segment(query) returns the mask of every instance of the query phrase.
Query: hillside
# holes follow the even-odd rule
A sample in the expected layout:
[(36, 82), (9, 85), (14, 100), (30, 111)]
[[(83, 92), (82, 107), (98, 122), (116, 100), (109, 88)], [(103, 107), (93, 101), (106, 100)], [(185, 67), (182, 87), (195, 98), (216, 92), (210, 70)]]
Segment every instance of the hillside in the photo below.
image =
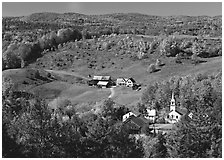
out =
[[(211, 74), (220, 71), (222, 62), (220, 57), (222, 54), (222, 50), (220, 34), (221, 22), (221, 16), (212, 17), (204, 16), (197, 17), (185, 16), (160, 16), (146, 15), (135, 13), (121, 13), (101, 15), (86, 15), (75, 13), (66, 13), (62, 14), (54, 13), (37, 13), (23, 17), (11, 17), (3, 18), (3, 58), (6, 70), (3, 72), (3, 76), (11, 78), (16, 85), (17, 90), (23, 90), (40, 96), (50, 102), (54, 101), (59, 98), (70, 100), (74, 104), (91, 103), (99, 102), (108, 98), (111, 92), (109, 89), (100, 89), (88, 87), (87, 82), (92, 75), (110, 75), (114, 79), (121, 77), (133, 77), (142, 87), (141, 91), (136, 91), (126, 88), (115, 88), (115, 94), (112, 99), (118, 104), (131, 106), (137, 103), (148, 84), (169, 79), (174, 76), (183, 76), (201, 73)], [(164, 64), (160, 66), (156, 66), (156, 72), (151, 73), (147, 70), (151, 64), (155, 64), (159, 60)], [(199, 63), (193, 64), (191, 56), (196, 53), (199, 58)], [(10, 69), (18, 67), (23, 64), (24, 69)], [(16, 58), (11, 61), (8, 60), (11, 58)], [(17, 31), (12, 29), (17, 27)], [(19, 63), (14, 63), (17, 59)]]

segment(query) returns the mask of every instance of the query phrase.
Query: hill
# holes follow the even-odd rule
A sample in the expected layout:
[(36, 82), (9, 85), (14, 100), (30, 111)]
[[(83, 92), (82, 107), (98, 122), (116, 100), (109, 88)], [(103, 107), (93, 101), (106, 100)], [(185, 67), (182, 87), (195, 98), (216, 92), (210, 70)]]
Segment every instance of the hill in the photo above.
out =
[[(107, 99), (111, 92), (109, 89), (101, 89), (88, 87), (87, 82), (89, 76), (98, 75), (110, 75), (114, 79), (121, 77), (129, 78), (133, 78), (142, 85), (142, 90), (138, 91), (134, 91), (129, 88), (114, 88), (115, 94), (112, 99), (117, 103), (122, 105), (131, 106), (138, 102), (144, 89), (148, 84), (169, 79), (173, 76), (185, 76), (191, 74), (205, 73), (210, 74), (221, 70), (222, 40), (220, 37), (221, 33), (221, 16), (214, 17), (202, 16), (198, 17), (184, 16), (160, 16), (146, 15), (135, 13), (121, 13), (101, 15), (86, 15), (75, 13), (66, 13), (62, 14), (50, 13), (36, 13), (25, 17), (3, 18), (3, 58), (5, 66), (12, 64), (12, 66), (4, 68), (3, 76), (11, 78), (15, 84), (17, 90), (22, 90), (39, 95), (50, 102), (54, 102), (58, 99), (68, 99), (74, 104), (91, 103), (93, 108), (95, 103)], [(148, 70), (149, 66), (157, 63), (157, 61), (161, 61), (162, 65), (156, 66), (155, 72), (150, 73)], [(10, 69), (18, 67), (23, 55), (25, 64), (23, 69)], [(191, 55), (197, 55), (198, 59), (198, 63), (194, 64)], [(25, 52), (25, 47), (31, 47), (28, 53)], [(15, 60), (18, 60), (18, 64), (14, 65)]]

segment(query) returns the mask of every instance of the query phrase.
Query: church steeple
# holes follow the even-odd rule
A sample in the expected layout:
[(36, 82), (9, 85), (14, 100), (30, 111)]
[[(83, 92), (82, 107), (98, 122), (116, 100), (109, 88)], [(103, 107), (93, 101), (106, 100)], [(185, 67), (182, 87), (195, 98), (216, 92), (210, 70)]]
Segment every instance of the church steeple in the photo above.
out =
[(172, 91), (172, 96), (170, 106), (170, 111), (174, 110), (175, 112), (175, 104), (174, 93)]

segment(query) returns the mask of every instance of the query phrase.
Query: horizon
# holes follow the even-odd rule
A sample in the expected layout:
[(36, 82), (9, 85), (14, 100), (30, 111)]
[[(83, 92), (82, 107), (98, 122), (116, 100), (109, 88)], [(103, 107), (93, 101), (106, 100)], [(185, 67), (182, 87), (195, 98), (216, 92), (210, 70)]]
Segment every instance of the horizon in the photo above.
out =
[(183, 16), (196, 17), (200, 17), (204, 16), (211, 17), (215, 17), (222, 16), (221, 14), (219, 15), (210, 16), (208, 15), (165, 15), (167, 16), (163, 15), (165, 16), (161, 15), (157, 15), (147, 14), (135, 12), (130, 12), (124, 13), (126, 12), (122, 13), (123, 12), (117, 13), (111, 13), (99, 14), (95, 14), (89, 15), (81, 13), (75, 12), (66, 12), (62, 13), (52, 12), (34, 12), (36, 13), (27, 14), (29, 15), (15, 16), (1, 16), (5, 18), (7, 17), (11, 18), (9, 17), (24, 17), (29, 16), (35, 14), (45, 13), (48, 14), (46, 13), (58, 14), (63, 15), (61, 14), (66, 14), (70, 13), (75, 14), (79, 14), (89, 16), (98, 16), (102, 15), (115, 14), (138, 14), (150, 16), (166, 17), (179, 16)]
[(2, 17), (15, 17), (28, 16), (35, 13), (53, 13), (60, 14), (71, 13), (75, 13), (87, 15), (95, 15), (116, 14), (120, 14), (118, 13), (125, 14), (136, 13), (145, 15), (164, 16), (210, 16), (208, 17), (222, 16), (222, 2), (2, 2)]

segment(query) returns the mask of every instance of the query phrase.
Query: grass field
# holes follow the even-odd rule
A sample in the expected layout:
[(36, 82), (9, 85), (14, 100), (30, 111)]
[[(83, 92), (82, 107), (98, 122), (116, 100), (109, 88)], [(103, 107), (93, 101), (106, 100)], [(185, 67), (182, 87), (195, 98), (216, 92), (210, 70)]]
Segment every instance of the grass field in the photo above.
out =
[[(136, 104), (139, 100), (147, 85), (152, 83), (170, 79), (173, 76), (185, 76), (190, 74), (205, 73), (210, 74), (214, 74), (222, 69), (222, 61), (221, 57), (217, 57), (204, 59), (205, 63), (194, 65), (187, 61), (181, 64), (177, 64), (173, 62), (172, 58), (163, 58), (162, 61), (166, 64), (161, 67), (159, 71), (154, 73), (149, 73), (146, 71), (149, 64), (155, 62), (157, 57), (152, 55), (152, 56), (145, 60), (133, 62), (129, 62), (123, 69), (116, 69), (106, 68), (98, 72), (94, 71), (96, 75), (110, 75), (115, 79), (119, 77), (126, 77), (124, 78), (133, 77), (138, 83), (142, 84), (142, 90), (138, 91), (135, 91), (130, 88), (122, 87), (118, 87), (114, 88), (115, 94), (112, 99), (117, 103), (128, 107)], [(10, 70), (3, 71), (3, 76), (7, 77), (11, 77), (15, 83), (17, 83), (18, 88), (37, 94), (44, 98), (48, 99), (51, 101), (57, 98), (68, 99), (74, 104), (79, 104), (100, 102), (108, 98), (111, 93), (110, 89), (102, 89), (91, 87), (84, 83), (76, 83), (75, 79), (79, 78), (83, 78), (84, 82), (88, 79), (85, 73), (72, 70), (61, 70), (63, 71), (52, 70), (50, 74), (55, 74), (59, 77), (66, 77), (66, 81), (64, 81), (60, 78), (54, 80), (50, 82), (35, 78), (34, 73), (32, 69), (14, 69)], [(25, 80), (29, 84), (23, 84)]]

